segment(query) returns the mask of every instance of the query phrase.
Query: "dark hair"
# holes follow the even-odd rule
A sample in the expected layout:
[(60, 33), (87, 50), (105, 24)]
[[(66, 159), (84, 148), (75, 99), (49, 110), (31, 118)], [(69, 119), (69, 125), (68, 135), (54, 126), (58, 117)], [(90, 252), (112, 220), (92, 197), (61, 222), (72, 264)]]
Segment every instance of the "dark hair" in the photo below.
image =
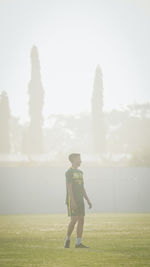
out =
[(72, 163), (72, 162), (75, 158), (80, 156), (80, 154), (78, 153), (73, 153), (69, 155), (68, 158), (71, 163)]

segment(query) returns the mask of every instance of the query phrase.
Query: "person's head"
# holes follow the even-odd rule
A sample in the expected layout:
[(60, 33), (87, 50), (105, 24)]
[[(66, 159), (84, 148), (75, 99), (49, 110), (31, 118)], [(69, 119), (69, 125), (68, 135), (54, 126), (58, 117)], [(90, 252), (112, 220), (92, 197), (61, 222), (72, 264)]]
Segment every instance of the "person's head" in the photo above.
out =
[(80, 166), (81, 162), (81, 158), (79, 153), (73, 153), (71, 154), (70, 154), (68, 158), (69, 158), (69, 160), (72, 164), (73, 166), (77, 168), (78, 167)]

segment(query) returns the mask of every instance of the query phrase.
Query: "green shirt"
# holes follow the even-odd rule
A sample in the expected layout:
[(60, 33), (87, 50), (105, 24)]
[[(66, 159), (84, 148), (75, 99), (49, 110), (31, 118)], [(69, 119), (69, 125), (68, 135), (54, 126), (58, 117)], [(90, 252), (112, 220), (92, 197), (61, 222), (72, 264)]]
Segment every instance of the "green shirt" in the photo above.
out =
[[(84, 186), (83, 173), (81, 170), (72, 168), (71, 166), (65, 173), (66, 179), (66, 188), (68, 183), (72, 184), (72, 190), (75, 202), (78, 204), (82, 204), (83, 202), (83, 190)], [(66, 200), (66, 204), (69, 204), (69, 196), (68, 191), (67, 189)]]

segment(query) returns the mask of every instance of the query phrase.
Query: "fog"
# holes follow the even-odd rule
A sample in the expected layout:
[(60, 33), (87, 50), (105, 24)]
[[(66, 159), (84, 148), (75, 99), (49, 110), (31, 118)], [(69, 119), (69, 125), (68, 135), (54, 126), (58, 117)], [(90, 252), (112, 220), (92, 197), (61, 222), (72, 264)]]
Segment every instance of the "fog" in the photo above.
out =
[(149, 29), (150, 23), (150, 7), (148, 1), (108, 1), (77, 1), (73, 1), (72, 5), (67, 1), (30, 1), (0, 1), (1, 29), (0, 39), (2, 45), (0, 53), (2, 59), (0, 63), (1, 84), (0, 89), (0, 214), (19, 213), (66, 213), (65, 200), (66, 189), (65, 178), (65, 171), (71, 166), (68, 157), (70, 153), (77, 152), (81, 154), (82, 163), (80, 168), (83, 170), (86, 189), (93, 204), (93, 209), (86, 212), (150, 212), (149, 186), (150, 168), (150, 89), (149, 65), (150, 59), (149, 45), (150, 41)]
[[(105, 99), (104, 106), (104, 110), (118, 109), (121, 105), (131, 104), (135, 101), (141, 103), (149, 100), (150, 96), (150, 79), (149, 75), (150, 61), (150, 55), (149, 51), (150, 41), (149, 27), (150, 23), (150, 4), (148, 0), (107, 0), (81, 1), (39, 0), (35, 1), (25, 0), (0, 0), (0, 35), (1, 45), (0, 56), (1, 60), (0, 65), (1, 81), (0, 90), (6, 90), (10, 98), (10, 107), (14, 115), (19, 117), (23, 122), (28, 119), (28, 106), (27, 84), (30, 78), (30, 51), (33, 45), (36, 45), (39, 51), (41, 66), (41, 72), (43, 85), (45, 92), (45, 103), (43, 113), (46, 118), (52, 113), (73, 114), (83, 112), (90, 112), (90, 101), (92, 92), (93, 80), (96, 67), (98, 63), (102, 68), (104, 76), (104, 85), (105, 89), (104, 94)], [(73, 97), (74, 101), (67, 101)]]
[[(29, 168), (15, 168), (11, 169), (6, 168), (0, 169), (0, 214), (37, 213), (65, 213), (67, 209), (65, 203), (66, 189), (64, 173), (65, 171), (65, 167), (47, 167), (43, 168), (39, 167)], [(83, 166), (85, 186), (89, 197), (93, 205), (93, 209), (89, 210), (86, 204), (86, 213), (105, 212), (150, 212), (150, 204), (149, 188), (150, 184), (149, 177), (149, 168), (109, 168), (87, 167), (88, 166), (84, 167)]]

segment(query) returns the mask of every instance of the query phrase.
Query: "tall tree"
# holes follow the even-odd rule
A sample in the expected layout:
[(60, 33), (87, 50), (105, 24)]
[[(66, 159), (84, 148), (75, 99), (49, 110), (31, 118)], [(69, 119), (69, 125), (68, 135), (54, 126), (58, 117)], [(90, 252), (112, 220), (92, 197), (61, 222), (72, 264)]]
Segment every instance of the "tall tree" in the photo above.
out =
[(9, 102), (7, 94), (5, 91), (3, 91), (0, 96), (0, 153), (4, 154), (8, 154), (10, 151), (10, 113)]
[(23, 150), (28, 153), (35, 154), (39, 154), (43, 152), (43, 139), (42, 132), (43, 118), (42, 113), (44, 101), (44, 92), (41, 80), (40, 65), (38, 53), (36, 46), (33, 46), (31, 50), (31, 79), (28, 86), (29, 102), (29, 111), (30, 121), (29, 128), (27, 133), (25, 133), (24, 140)]
[(99, 65), (98, 65), (96, 69), (93, 87), (93, 92), (91, 102), (91, 110), (92, 124), (92, 128), (93, 144), (94, 152), (98, 153), (102, 153), (105, 152), (105, 131), (106, 133), (105, 126), (103, 112), (103, 77), (101, 69)]

